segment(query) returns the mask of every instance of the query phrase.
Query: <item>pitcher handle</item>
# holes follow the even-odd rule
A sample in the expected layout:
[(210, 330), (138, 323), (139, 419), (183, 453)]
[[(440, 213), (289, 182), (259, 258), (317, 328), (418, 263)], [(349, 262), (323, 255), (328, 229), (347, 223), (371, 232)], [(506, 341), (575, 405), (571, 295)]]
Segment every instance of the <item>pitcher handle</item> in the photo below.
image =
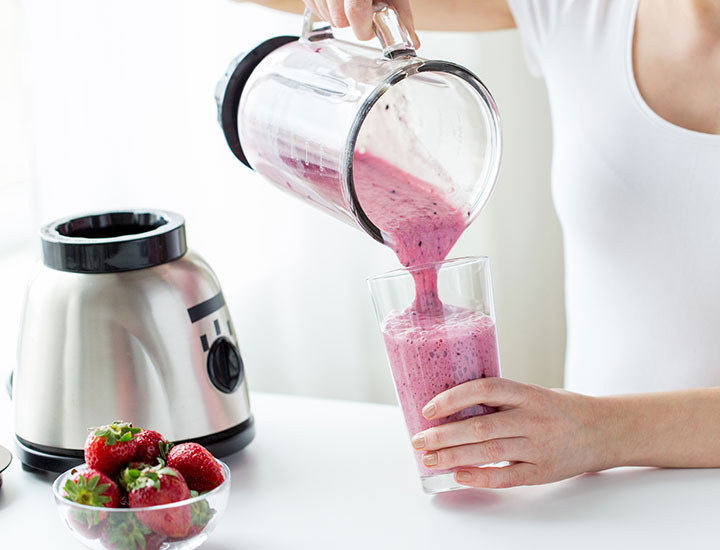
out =
[(400, 20), (397, 12), (391, 4), (385, 0), (376, 0), (373, 4), (373, 29), (383, 48), (383, 54), (388, 58), (392, 59), (400, 57), (411, 57), (416, 55), (413, 43), (407, 30)]
[[(416, 55), (410, 35), (398, 16), (397, 12), (391, 4), (385, 0), (375, 0), (373, 4), (373, 10), (372, 27), (382, 46), (384, 56), (391, 59)], [(307, 6), (304, 12), (302, 33), (300, 39), (304, 41), (315, 41), (334, 38), (330, 24), (325, 23), (316, 28), (315, 24), (314, 15)]]
[(314, 41), (334, 38), (331, 27), (328, 23), (324, 23), (316, 28), (315, 25), (314, 15), (310, 8), (306, 7), (303, 16), (303, 23), (302, 32), (300, 38), (301, 41)]

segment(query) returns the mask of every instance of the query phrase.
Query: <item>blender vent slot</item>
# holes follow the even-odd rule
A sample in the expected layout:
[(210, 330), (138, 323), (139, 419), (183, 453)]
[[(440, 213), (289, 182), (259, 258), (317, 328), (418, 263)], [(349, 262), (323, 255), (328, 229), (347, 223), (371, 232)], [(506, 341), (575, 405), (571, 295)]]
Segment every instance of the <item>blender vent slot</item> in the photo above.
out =
[(225, 306), (225, 301), (222, 293), (219, 293), (211, 298), (192, 307), (187, 310), (192, 324)]

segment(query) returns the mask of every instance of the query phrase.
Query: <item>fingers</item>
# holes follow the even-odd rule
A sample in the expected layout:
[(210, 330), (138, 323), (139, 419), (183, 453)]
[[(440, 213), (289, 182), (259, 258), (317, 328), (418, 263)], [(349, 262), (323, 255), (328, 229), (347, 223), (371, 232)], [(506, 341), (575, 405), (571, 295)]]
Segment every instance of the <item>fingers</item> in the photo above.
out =
[(440, 418), (453, 414), (471, 406), (481, 404), (494, 407), (509, 406), (518, 406), (524, 404), (527, 400), (532, 386), (501, 378), (492, 377), (473, 380), (451, 388), (437, 395), (423, 408), (422, 413), (426, 419)]
[[(306, 5), (320, 18), (331, 23), (334, 27), (343, 28), (351, 25), (357, 38), (361, 40), (368, 40), (374, 38), (374, 33), (372, 29), (373, 4), (372, 0), (305, 0)], [(409, 32), (415, 48), (419, 47), (420, 43), (415, 31), (414, 22), (410, 5), (410, 0), (393, 0), (392, 5), (397, 11), (400, 19)]]
[(341, 28), (349, 27), (350, 23), (345, 14), (344, 5), (342, 0), (330, 0), (327, 4), (331, 19), (331, 22), (334, 27)]
[(415, 449), (428, 451), (497, 439), (522, 436), (524, 432), (524, 423), (521, 416), (512, 410), (478, 416), (455, 422), (452, 422), (428, 429), (415, 435), (412, 439), (412, 444)]
[(324, 5), (324, 0), (303, 0), (306, 6), (312, 11), (314, 15), (318, 20), (325, 21), (330, 21), (329, 17), (329, 13), (326, 9)]
[(528, 442), (526, 438), (520, 437), (515, 438), (495, 439), (483, 442), (446, 448), (425, 453), (422, 458), (423, 465), (431, 469), (439, 469), (443, 470), (466, 466), (480, 465), (506, 461), (526, 461), (528, 452)]
[(326, 0), (304, 0), (306, 4), (317, 17), (324, 21), (331, 22), (330, 13), (327, 8)]
[(455, 472), (455, 479), (458, 483), (472, 487), (483, 488), (505, 488), (523, 485), (529, 485), (536, 484), (535, 477), (537, 467), (533, 464), (521, 462), (509, 466), (500, 468), (491, 467), (481, 468), (470, 468), (459, 470)]
[(361, 40), (368, 40), (374, 38), (374, 33), (372, 29), (372, 0), (345, 0), (344, 5), (344, 9), (347, 19), (353, 30), (356, 37)]
[(410, 4), (410, 0), (392, 0), (392, 4), (398, 13), (399, 18), (400, 20), (408, 31), (413, 42), (413, 46), (416, 50), (420, 46), (420, 42), (415, 30), (415, 26)]

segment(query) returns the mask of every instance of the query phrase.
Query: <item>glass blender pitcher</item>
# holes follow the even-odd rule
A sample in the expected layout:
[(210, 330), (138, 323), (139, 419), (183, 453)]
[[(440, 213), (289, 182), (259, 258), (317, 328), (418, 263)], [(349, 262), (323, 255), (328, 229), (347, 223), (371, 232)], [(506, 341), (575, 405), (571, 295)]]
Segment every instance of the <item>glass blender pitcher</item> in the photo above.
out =
[(383, 50), (334, 38), (330, 27), (315, 28), (311, 12), (306, 9), (301, 37), (275, 36), (234, 60), (216, 90), (218, 116), (230, 149), (242, 163), (261, 174), (278, 187), (367, 232), (377, 240), (385, 244), (390, 236), (370, 216), (358, 196), (353, 170), (358, 154), (375, 156), (433, 187), (449, 203), (464, 212), (465, 224), (470, 224), (489, 198), (495, 184), (501, 157), (501, 131), (496, 103), (482, 82), (466, 68), (450, 62), (418, 58), (406, 29), (401, 24), (394, 9), (386, 2), (374, 3), (373, 26)]

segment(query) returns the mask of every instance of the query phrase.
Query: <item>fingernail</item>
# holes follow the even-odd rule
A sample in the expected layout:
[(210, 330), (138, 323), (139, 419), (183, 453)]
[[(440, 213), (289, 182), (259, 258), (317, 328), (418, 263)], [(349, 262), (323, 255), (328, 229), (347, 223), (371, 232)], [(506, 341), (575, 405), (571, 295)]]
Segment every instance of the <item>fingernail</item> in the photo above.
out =
[(412, 438), (411, 442), (412, 446), (416, 449), (421, 449), (425, 447), (425, 439), (423, 435), (421, 434), (417, 434)]
[(464, 470), (460, 470), (456, 472), (456, 477), (457, 481), (462, 482), (466, 482), (471, 481), (472, 477), (472, 474), (468, 471)]
[(424, 417), (428, 419), (433, 417), (435, 415), (436, 409), (434, 402), (430, 402), (422, 409), (422, 413)]
[(427, 453), (423, 456), (422, 460), (425, 466), (432, 466), (437, 464), (438, 462), (438, 457), (437, 453), (432, 452), (434, 453)]

